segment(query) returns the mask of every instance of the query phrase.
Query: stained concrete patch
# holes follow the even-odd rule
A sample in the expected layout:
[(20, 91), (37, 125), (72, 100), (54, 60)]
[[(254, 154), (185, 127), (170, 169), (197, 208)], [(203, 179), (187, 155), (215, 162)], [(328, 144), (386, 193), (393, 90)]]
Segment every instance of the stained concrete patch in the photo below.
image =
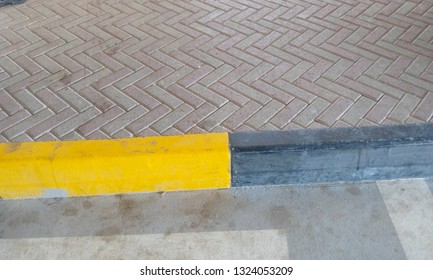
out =
[[(273, 231), (284, 232), (287, 238), (280, 244), (292, 259), (395, 259), (406, 258), (379, 192), (374, 184), (357, 184), (355, 185), (321, 185), (299, 187), (293, 186), (280, 187), (268, 186), (222, 190), (124, 195), (100, 197), (68, 198), (0, 201), (0, 225), (3, 239), (23, 239), (46, 238), (104, 237), (108, 245), (112, 237), (121, 236), (162, 235), (190, 234), (216, 232)], [(228, 245), (233, 242), (227, 239)], [(171, 250), (168, 243), (167, 250)]]

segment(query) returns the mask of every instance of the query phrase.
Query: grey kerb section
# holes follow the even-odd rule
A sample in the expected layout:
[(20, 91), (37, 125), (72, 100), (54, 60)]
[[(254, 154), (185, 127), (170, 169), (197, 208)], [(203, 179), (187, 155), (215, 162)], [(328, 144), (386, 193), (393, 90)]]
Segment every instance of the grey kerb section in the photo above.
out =
[(368, 181), (413, 178), (433, 178), (433, 124), (422, 124), (420, 125), (410, 125), (379, 127), (347, 128), (291, 131), (277, 131), (258, 133), (233, 133), (230, 137), (232, 164), (232, 187), (271, 184), (269, 185), (362, 181)]

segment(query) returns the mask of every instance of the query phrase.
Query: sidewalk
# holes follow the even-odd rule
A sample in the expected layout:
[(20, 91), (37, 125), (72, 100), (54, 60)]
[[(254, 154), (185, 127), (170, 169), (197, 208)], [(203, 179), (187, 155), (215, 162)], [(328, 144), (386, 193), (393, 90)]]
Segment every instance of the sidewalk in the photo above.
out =
[(144, 1), (140, 0), (104, 1), (28, 0), (25, 4), (0, 8), (0, 142), (114, 138), (223, 131), (278, 130), (305, 128), (399, 124), (433, 121), (433, 1), (392, 1), (386, 0), (364, 1), (296, 1), (210, 1)]

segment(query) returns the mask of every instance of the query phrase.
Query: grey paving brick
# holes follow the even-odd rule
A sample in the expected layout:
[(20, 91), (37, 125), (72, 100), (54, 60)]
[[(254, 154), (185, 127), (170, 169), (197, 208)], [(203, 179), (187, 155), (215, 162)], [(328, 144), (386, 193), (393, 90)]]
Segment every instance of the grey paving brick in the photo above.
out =
[(285, 74), (284, 74), (282, 78), (292, 83), (293, 82), (309, 70), (314, 65), (311, 63), (306, 61), (302, 61), (296, 65)]
[(232, 131), (236, 129), (240, 126), (256, 112), (262, 107), (257, 103), (253, 101), (250, 101), (225, 120), (222, 124), (225, 128), (226, 127)]
[(406, 119), (410, 117), (411, 114), (420, 102), (422, 100), (418, 97), (414, 96), (410, 94), (405, 94), (402, 99), (401, 99), (397, 105), (389, 115), (388, 118), (400, 124), (404, 124)]
[(193, 84), (189, 89), (196, 94), (196, 95), (218, 107), (220, 107), (227, 102), (228, 102), (228, 99), (223, 97), (208, 89), (208, 88), (203, 86), (199, 84)]
[(54, 135), (62, 139), (64, 139), (62, 137), (69, 133), (73, 132), (77, 133), (73, 130), (75, 130), (80, 126), (99, 114), (100, 114), (100, 111), (93, 107), (90, 107), (89, 109), (73, 117), (67, 121), (63, 123), (54, 129), (52, 131)]
[(41, 110), (46, 107), (43, 103), (27, 90), (20, 90), (12, 95), (14, 99), (20, 103), (26, 109), (31, 113), (33, 114)]
[(162, 133), (169, 129), (170, 127), (185, 117), (190, 113), (193, 111), (193, 107), (187, 104), (182, 104), (171, 112), (158, 121), (151, 125), (151, 128), (160, 133)]
[(367, 119), (377, 124), (381, 124), (386, 118), (388, 115), (398, 102), (399, 101), (391, 97), (385, 95), (382, 98), (366, 116)]
[(8, 138), (11, 139), (19, 135), (24, 133), (27, 130), (47, 119), (54, 114), (48, 109), (44, 109), (30, 116), (22, 121), (3, 131), (2, 134)]
[(245, 122), (248, 125), (255, 129), (257, 129), (265, 125), (267, 122), (269, 120), (281, 110), (284, 106), (285, 105), (275, 100), (272, 100), (267, 104), (263, 107), (255, 114), (249, 119)]
[(270, 101), (271, 101), (271, 97), (263, 93), (258, 91), (251, 87), (241, 82), (237, 82), (233, 84), (232, 83), (231, 87), (243, 95), (246, 96), (250, 99), (254, 100), (260, 104), (264, 105)]
[(317, 120), (319, 122), (326, 125), (327, 127), (331, 127), (337, 120), (339, 120), (342, 115), (353, 105), (353, 101), (346, 99), (347, 98), (340, 97), (325, 111), (321, 114)]
[(230, 102), (224, 105), (204, 120), (198, 123), (199, 127), (206, 131), (211, 131), (229, 117), (240, 108), (236, 105)]
[(432, 118), (433, 114), (433, 93), (431, 92), (429, 92), (421, 102), (417, 108), (412, 115), (422, 120), (428, 120)]
[(293, 119), (293, 122), (305, 128), (309, 126), (327, 107), (329, 107), (330, 103), (320, 98), (316, 98), (311, 104), (311, 105), (304, 109), (297, 117)]
[(356, 126), (359, 121), (363, 119), (366, 114), (370, 111), (370, 109), (374, 107), (375, 103), (374, 101), (366, 97), (361, 96), (355, 103), (341, 118), (343, 120), (349, 124), (353, 126)]
[(31, 114), (25, 110), (21, 110), (17, 112), (16, 112), (10, 116), (0, 120), (0, 132), (1, 132), (11, 127), (25, 119), (29, 117)]
[(116, 133), (130, 123), (134, 121), (143, 115), (148, 112), (148, 110), (141, 106), (137, 106), (119, 116), (115, 119), (106, 125), (102, 126), (102, 130), (108, 134), (108, 135), (112, 135)]

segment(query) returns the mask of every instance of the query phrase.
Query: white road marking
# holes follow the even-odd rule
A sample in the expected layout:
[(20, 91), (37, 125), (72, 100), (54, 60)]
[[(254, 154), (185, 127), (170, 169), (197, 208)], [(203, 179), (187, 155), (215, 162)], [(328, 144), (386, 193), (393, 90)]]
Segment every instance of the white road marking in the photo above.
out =
[(424, 180), (399, 180), (397, 181), (386, 181), (378, 182), (377, 184), (381, 193), (402, 245), (408, 259), (433, 259), (433, 196), (428, 186)]
[(38, 238), (12, 239), (0, 239), (0, 259), (285, 259), (289, 258), (286, 232), (279, 230), (258, 230), (254, 231), (236, 231), (202, 232), (163, 234), (129, 235), (70, 237)]

